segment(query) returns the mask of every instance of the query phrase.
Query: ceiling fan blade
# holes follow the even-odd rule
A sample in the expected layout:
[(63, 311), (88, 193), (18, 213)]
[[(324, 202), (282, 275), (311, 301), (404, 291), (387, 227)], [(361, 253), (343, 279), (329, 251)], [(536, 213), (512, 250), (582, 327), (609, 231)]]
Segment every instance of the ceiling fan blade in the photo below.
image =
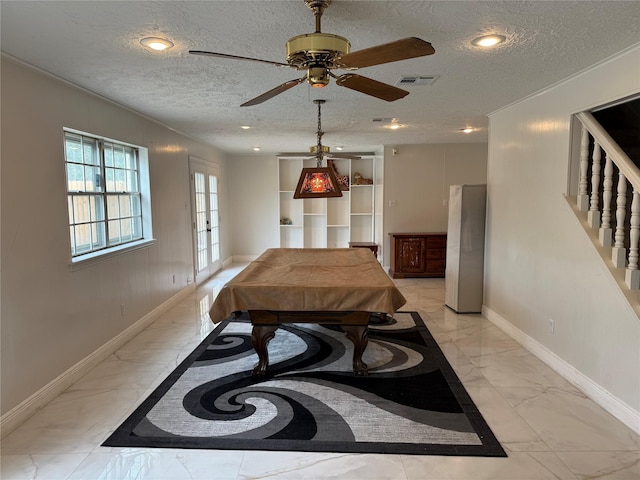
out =
[(306, 79), (306, 75), (300, 79), (291, 80), (284, 83), (268, 91), (257, 97), (242, 104), (241, 107), (249, 106), (253, 106), (259, 104), (276, 96), (301, 83)]
[(330, 159), (334, 158), (337, 159), (360, 159), (363, 157), (359, 156), (350, 154), (346, 154), (336, 153), (331, 152), (325, 155), (325, 156)]
[(265, 60), (233, 55), (213, 52), (196, 50), (190, 50), (188, 53), (196, 55), (209, 56), (225, 58), (258, 62), (265, 63), (277, 66), (291, 67), (291, 65), (284, 63)]
[(366, 67), (434, 54), (435, 50), (430, 43), (415, 37), (410, 37), (403, 39), (357, 51), (339, 56), (336, 60), (336, 65), (340, 68), (352, 69)]
[(348, 73), (337, 77), (336, 82), (337, 85), (346, 87), (360, 92), (390, 102), (403, 98), (410, 93), (408, 91), (365, 77), (355, 74)]

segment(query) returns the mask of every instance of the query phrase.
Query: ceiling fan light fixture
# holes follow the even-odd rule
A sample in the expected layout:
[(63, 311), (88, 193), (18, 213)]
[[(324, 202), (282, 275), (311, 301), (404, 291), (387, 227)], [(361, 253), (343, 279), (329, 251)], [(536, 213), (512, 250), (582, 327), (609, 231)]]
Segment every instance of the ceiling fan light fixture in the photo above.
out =
[(174, 46), (173, 42), (159, 37), (146, 37), (141, 40), (140, 43), (147, 48), (156, 51), (161, 51), (169, 49)]
[(493, 34), (489, 35), (479, 36), (471, 41), (472, 45), (485, 48), (489, 48), (497, 45), (503, 43), (506, 39), (506, 37), (502, 35)]
[(329, 84), (329, 77), (327, 69), (322, 66), (313, 66), (308, 68), (307, 78), (310, 85), (315, 88), (322, 88)]

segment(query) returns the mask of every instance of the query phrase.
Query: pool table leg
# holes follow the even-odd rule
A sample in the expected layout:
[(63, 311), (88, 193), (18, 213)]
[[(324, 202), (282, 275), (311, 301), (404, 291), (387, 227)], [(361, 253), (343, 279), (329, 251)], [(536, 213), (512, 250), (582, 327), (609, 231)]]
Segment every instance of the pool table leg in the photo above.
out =
[(261, 376), (265, 375), (269, 360), (268, 355), (267, 344), (275, 335), (278, 325), (254, 325), (252, 329), (252, 336), (251, 338), (252, 344), (258, 356), (259, 361), (254, 367), (252, 374), (255, 376)]
[(342, 328), (349, 340), (351, 340), (354, 345), (353, 360), (353, 368), (355, 375), (361, 376), (362, 375), (368, 375), (368, 367), (366, 363), (362, 361), (362, 355), (368, 343), (368, 329), (367, 325), (342, 325)]

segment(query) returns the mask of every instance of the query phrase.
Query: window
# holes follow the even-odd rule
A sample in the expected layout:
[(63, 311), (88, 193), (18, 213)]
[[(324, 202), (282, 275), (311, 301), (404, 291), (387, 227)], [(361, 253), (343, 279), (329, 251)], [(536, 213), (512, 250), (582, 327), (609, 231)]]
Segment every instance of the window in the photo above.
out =
[(151, 238), (145, 227), (150, 230), (150, 215), (149, 200), (143, 196), (143, 191), (148, 189), (148, 170), (142, 167), (141, 151), (144, 150), (146, 161), (146, 149), (72, 131), (65, 131), (65, 159), (70, 240), (72, 262), (121, 249), (134, 243)]

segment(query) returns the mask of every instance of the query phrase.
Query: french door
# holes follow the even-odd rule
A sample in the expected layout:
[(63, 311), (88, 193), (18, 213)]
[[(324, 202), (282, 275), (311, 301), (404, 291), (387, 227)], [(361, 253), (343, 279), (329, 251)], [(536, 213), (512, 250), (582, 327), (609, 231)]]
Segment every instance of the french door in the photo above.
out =
[(194, 263), (194, 276), (196, 284), (199, 284), (208, 278), (221, 268), (219, 212), (219, 197), (218, 185), (219, 181), (218, 166), (190, 156), (190, 171), (192, 195), (192, 216)]

